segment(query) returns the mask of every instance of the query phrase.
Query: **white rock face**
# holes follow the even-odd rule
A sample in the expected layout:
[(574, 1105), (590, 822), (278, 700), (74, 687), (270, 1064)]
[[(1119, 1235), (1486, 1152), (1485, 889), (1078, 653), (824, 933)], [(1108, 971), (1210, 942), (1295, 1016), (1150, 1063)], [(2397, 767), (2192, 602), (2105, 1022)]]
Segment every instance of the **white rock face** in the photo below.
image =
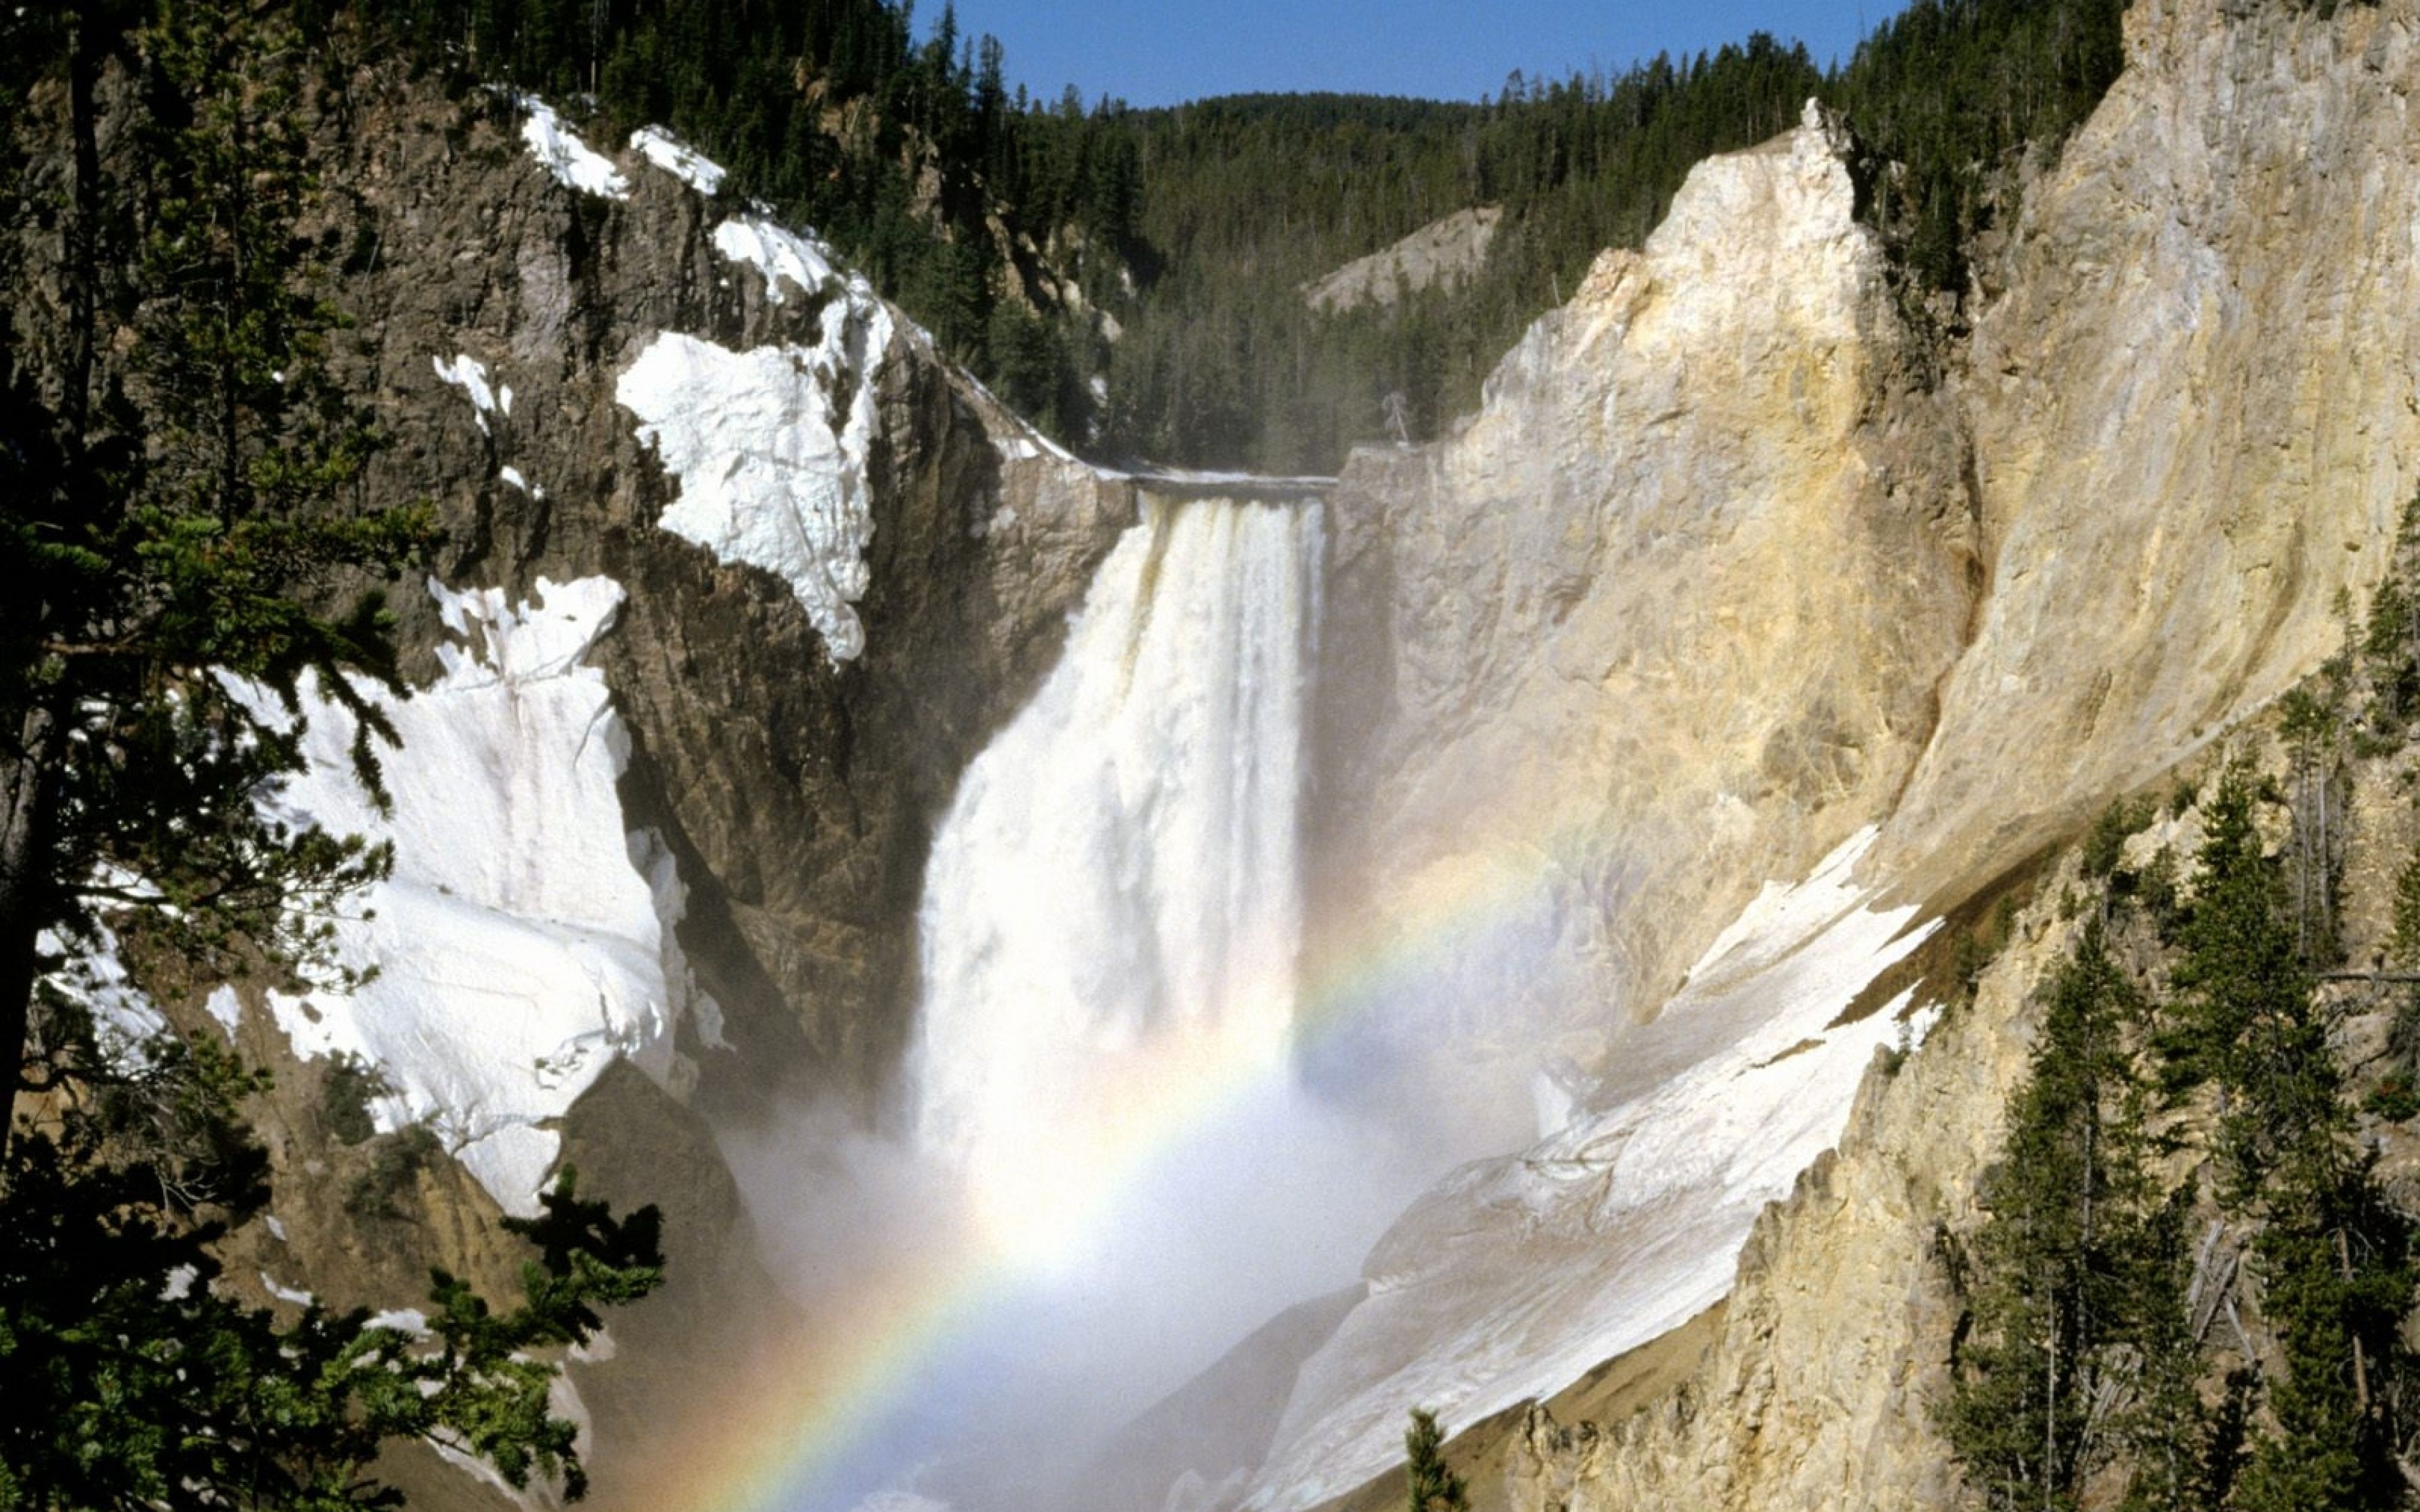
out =
[(1931, 687), (1951, 664), (1968, 609), (1954, 458), (1931, 401), (1901, 391), (1897, 364), (1906, 340), (1885, 292), (1881, 250), (1853, 217), (1854, 190), (1824, 127), (1812, 122), (1766, 147), (1700, 164), (1643, 254), (1606, 254), (1571, 306), (1541, 319), (1491, 378), (1484, 408), (1455, 435), (1427, 449), (1357, 453), (1335, 498), (1336, 563), (1322, 668), (1326, 853), (1340, 858), (1314, 893), (1336, 903), (1318, 932), (1362, 952), (1409, 928), (1440, 933), (1439, 966), (1397, 1012), (1406, 1036), (1447, 1034), (1460, 1057), (1517, 1054), (1523, 1087), (1543, 1044), (1594, 1063), (1625, 1020), (1652, 1014), (1702, 948), (1765, 882), (1795, 883), (1854, 833), (1883, 819), (1931, 731)]
[(463, 641), (443, 651), (445, 672), (435, 685), (386, 709), (403, 743), (381, 760), (394, 811), (382, 816), (353, 777), (349, 753), (355, 723), (340, 704), (306, 698), (308, 771), (284, 785), (265, 807), (273, 818), (394, 842), (394, 874), (349, 903), (336, 930), (341, 961), (377, 975), (351, 993), (271, 994), (270, 1004), (299, 1056), (351, 1052), (380, 1068), (396, 1091), (373, 1108), (382, 1130), (423, 1118), (507, 1211), (531, 1214), (560, 1142), (543, 1123), (561, 1115), (618, 1054), (664, 1083), (679, 1074), (672, 1034), (692, 994), (673, 930), (681, 894), (644, 839), (628, 833), (615, 786), (628, 757), (628, 742), (600, 673), (582, 663), (624, 597), (610, 579), (540, 585), (535, 600), (514, 607), (500, 589), (456, 594), (431, 582), (448, 625)]
[(1975, 640), (1943, 691), (1941, 731), (1882, 845), (1884, 862), (1932, 887), (2008, 864), (2298, 681), (2342, 642), (2337, 591), (2365, 601), (2420, 469), (2420, 163), (2415, 163), (2407, 100), (2420, 75), (2412, 7), (2345, 8), (2333, 20), (2213, 0), (2163, 0), (2128, 10), (2129, 68), (2051, 174), (2032, 188), (2003, 297), (1979, 317), (1963, 381), (1991, 586)]
[[(2130, 69), (2053, 171), (2030, 189), (2020, 230), (1950, 381), (1933, 401), (1900, 396), (1885, 366), (1892, 326), (1829, 248), (1858, 236), (1810, 138), (1700, 168), (1641, 258), (1608, 257), (1571, 308), (1540, 322), (1491, 388), (1487, 408), (1461, 435), (1414, 455), (1364, 457), (1337, 511), (1341, 608), (1390, 607), (1334, 627), (1385, 695), (1345, 708), (1341, 723), (1375, 732), (1357, 768), (1383, 795), (1338, 828), (1373, 878), (1502, 869), (1506, 846), (1526, 839), (1454, 800), (1489, 770), (1513, 774), (1516, 798), (1492, 808), (1570, 812), (1559, 783), (1586, 795), (1586, 816), (1552, 827), (1533, 925), (1520, 937), (1551, 1024), (1555, 1002), (1659, 1015), (1589, 1055), (1602, 1077), (1562, 1134), (1459, 1177), (1409, 1215), (1373, 1260), (1373, 1295), (1309, 1367), (1252, 1505), (1300, 1506), (1339, 1487), (1336, 1462), (1371, 1464), (1377, 1402), (1462, 1400), (1456, 1420), (1569, 1383), (1576, 1350), (1637, 1339), (1728, 1285), (1729, 1259), (1780, 1168), (1748, 1153), (1831, 1142), (1854, 1069), (1842, 1063), (1769, 1103), (1756, 1080), (1833, 1049), (1804, 1050), (1741, 1079), (1753, 1109), (1712, 1119), (1698, 1102), (1759, 1030), (1707, 1008), (1746, 1001), (1776, 1026), (1832, 989), (1797, 980), (1792, 955), (1734, 982), (1716, 960), (1680, 971), (1763, 879), (1805, 873), (1807, 847), (1880, 825), (1850, 881), (1854, 894), (1929, 916), (2254, 714), (2342, 643), (2335, 599), (2369, 588), (2420, 468), (2420, 166), (2406, 100), (2420, 81), (2420, 15), (2407, 3), (2308, 14), (2197, 0), (2138, 4), (2128, 13)], [(1821, 1168), (1759, 1242), (1694, 1407), (1587, 1446), (1534, 1423), (1528, 1478), (1508, 1489), (1521, 1508), (1939, 1505), (1947, 1490), (1907, 1446), (1922, 1193), (1956, 1206), (1993, 1129), (2012, 1062), (1973, 1031), (1878, 1093), (1918, 1169), (1859, 1148)], [(1476, 941), (1448, 1000), (1514, 974)], [(1761, 903), (1723, 940), (1798, 938)], [(1899, 950), (1878, 940), (1823, 979), (1844, 985)]]

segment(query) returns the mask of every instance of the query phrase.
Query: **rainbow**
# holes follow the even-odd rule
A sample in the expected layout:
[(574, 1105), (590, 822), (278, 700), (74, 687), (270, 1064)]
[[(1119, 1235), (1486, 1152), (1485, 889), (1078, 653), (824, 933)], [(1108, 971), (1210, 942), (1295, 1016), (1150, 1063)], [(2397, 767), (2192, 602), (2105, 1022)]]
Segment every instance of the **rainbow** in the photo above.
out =
[[(729, 1395), (666, 1435), (678, 1448), (651, 1447), (644, 1465), (626, 1467), (598, 1491), (607, 1504), (660, 1512), (784, 1512), (824, 1504), (842, 1489), (830, 1482), (910, 1399), (932, 1367), (1049, 1262), (1016, 1229), (978, 1228), (972, 1234), (943, 1238), (923, 1253), (901, 1255), (835, 1308), (826, 1307), (737, 1374)], [(1445, 956), (1513, 928), (1543, 899), (1560, 833), (1537, 836), (1512, 852), (1520, 864), (1475, 863), (1436, 871), (1360, 937), (1312, 952), (1295, 993), (1297, 1053), (1430, 975)], [(1214, 1131), (1224, 1112), (1290, 1073), (1291, 1057), (1271, 1057), (1243, 1049), (1180, 1045), (1139, 1059), (1122, 1099), (1080, 1133), (1084, 1180), (1075, 1198), (1051, 1211), (1051, 1226), (1101, 1224), (1153, 1165)]]

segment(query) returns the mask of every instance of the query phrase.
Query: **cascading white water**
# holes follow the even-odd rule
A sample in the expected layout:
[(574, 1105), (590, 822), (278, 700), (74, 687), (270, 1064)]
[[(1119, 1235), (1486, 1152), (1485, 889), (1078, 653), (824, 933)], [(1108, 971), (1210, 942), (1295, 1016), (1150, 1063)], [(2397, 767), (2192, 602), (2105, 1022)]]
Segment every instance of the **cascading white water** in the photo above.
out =
[(1141, 516), (1098, 571), (1057, 668), (1033, 701), (970, 766), (935, 842), (921, 913), (923, 1003), (908, 1083), (916, 1144), (964, 1171), (985, 1227), (1016, 1247), (1053, 1244), (1181, 1111), (1239, 1080), (1281, 1065), (1291, 1026), (1302, 904), (1296, 817), (1304, 780), (1304, 709), (1314, 648), (1322, 532), (1319, 506), (1211, 500), (1178, 502), (1146, 495)]

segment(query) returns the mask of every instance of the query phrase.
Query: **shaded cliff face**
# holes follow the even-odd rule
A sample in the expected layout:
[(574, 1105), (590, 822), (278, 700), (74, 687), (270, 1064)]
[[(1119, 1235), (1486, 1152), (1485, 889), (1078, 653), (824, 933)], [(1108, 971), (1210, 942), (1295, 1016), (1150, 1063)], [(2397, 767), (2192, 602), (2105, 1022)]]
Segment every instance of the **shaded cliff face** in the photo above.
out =
[[(872, 1116), (912, 1024), (916, 904), (931, 837), (964, 766), (1049, 667), (1066, 616), (1135, 506), (1130, 486), (1074, 464), (956, 372), (912, 325), (817, 259), (820, 249), (701, 191), (679, 158), (624, 150), (578, 188), (532, 151), (528, 112), (487, 96), (450, 105), (411, 87), (366, 79), (338, 171), (376, 259), (341, 291), (356, 320), (339, 357), (395, 441), (369, 481), (375, 499), (433, 501), (448, 542), (434, 575), (449, 585), (508, 590), (601, 577), (622, 589), (618, 616), (589, 650), (628, 748), (619, 784), (625, 826), (655, 847), (705, 1011), (678, 1031), (676, 1074), (648, 1079), (623, 1066), (600, 1077), (564, 1121), (564, 1155), (615, 1201), (669, 1205), (667, 1290), (615, 1326), (617, 1357), (575, 1369), (604, 1495), (683, 1432), (679, 1406), (781, 1333), (785, 1311), (759, 1270), (750, 1227), (709, 1127), (746, 1125), (777, 1094), (809, 1093)], [(449, 640), (431, 598), (402, 593), (407, 640), (422, 652)], [(460, 379), (463, 357), (478, 363), (491, 404)]]
[[(931, 834), (965, 764), (1046, 671), (1094, 565), (1134, 514), (1133, 486), (1074, 463), (994, 402), (814, 244), (712, 193), (706, 165), (662, 141), (585, 145), (544, 106), (484, 91), (453, 101), (392, 69), (355, 71), (310, 126), (322, 204), (306, 235), (350, 252), (328, 292), (349, 318), (330, 343), (333, 377), (369, 405), (387, 441), (351, 503), (432, 505), (442, 537), (427, 576), (393, 593), (412, 698), (397, 722), (425, 735), (386, 757), (396, 814), (372, 815), (340, 778), (317, 773), (278, 798), (296, 813), (396, 836), (397, 874), (375, 901), (380, 919), (416, 932), (410, 960), (390, 959), (377, 923), (349, 920), (345, 946), (386, 969), (353, 1000), (194, 988), (169, 1008), (189, 1033), (229, 1033), (278, 1083), (253, 1112), (277, 1164), (275, 1218), (236, 1236), (230, 1271), (244, 1289), (389, 1310), (422, 1301), (432, 1264), (510, 1294), (519, 1257), (493, 1227), (500, 1209), (521, 1209), (556, 1153), (582, 1169), (584, 1193), (667, 1208), (668, 1285), (612, 1328), (619, 1352), (572, 1368), (601, 1489), (682, 1427), (675, 1410), (701, 1375), (729, 1370), (787, 1321), (715, 1138), (766, 1110), (776, 1092), (814, 1093), (861, 1119), (875, 1114), (911, 1024), (915, 909)], [(380, 1134), (342, 1134), (331, 1112), (332, 1051), (367, 1050), (396, 1096), (366, 1096)], [(482, 1497), (467, 1479), (406, 1471), (417, 1505)], [(643, 359), (670, 350), (687, 366), (642, 393)], [(132, 151), (126, 133), (104, 128), (106, 153)]]
[[(445, 582), (527, 591), (536, 579), (612, 578), (628, 596), (597, 655), (635, 748), (625, 783), (632, 825), (660, 829), (690, 890), (689, 933), (700, 980), (755, 1054), (705, 1066), (707, 1088), (751, 1062), (866, 1093), (891, 1063), (907, 1031), (904, 986), (924, 844), (960, 769), (1045, 670), (1094, 563), (1133, 512), (1130, 489), (1057, 455), (944, 363), (904, 317), (859, 318), (876, 339), (811, 381), (840, 392), (862, 383), (875, 409), (860, 445), (871, 531), (862, 549), (861, 656), (837, 662), (799, 593), (777, 573), (734, 562), (659, 526), (682, 484), (636, 433), (645, 418), (616, 400), (621, 378), (665, 332), (739, 358), (771, 349), (823, 351), (831, 305), (867, 297), (783, 265), (747, 207), (713, 199), (635, 151), (617, 156), (626, 197), (581, 192), (545, 171), (520, 138), (525, 114), (509, 101), (477, 95), (456, 106), (381, 78), (365, 80), (339, 173), (375, 260), (342, 291), (357, 320), (343, 354), (395, 444), (375, 467), (370, 491), (381, 501), (432, 500), (446, 525)], [(512, 407), (480, 413), (433, 365), (472, 357)], [(404, 594), (411, 640), (436, 642), (434, 607)], [(774, 413), (765, 430), (843, 424), (843, 415)]]

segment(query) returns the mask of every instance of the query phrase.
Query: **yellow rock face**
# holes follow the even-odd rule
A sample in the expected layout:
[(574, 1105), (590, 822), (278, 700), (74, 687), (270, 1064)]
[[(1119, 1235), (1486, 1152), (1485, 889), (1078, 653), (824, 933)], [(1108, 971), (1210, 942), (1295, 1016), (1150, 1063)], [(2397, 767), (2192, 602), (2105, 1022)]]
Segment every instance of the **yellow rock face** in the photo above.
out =
[[(1338, 568), (1324, 698), (1339, 761), (1326, 779), (1331, 949), (1413, 927), (1439, 934), (1429, 991), (1476, 1022), (1410, 1022), (1407, 1035), (1455, 1035), (1463, 1077), (1501, 1104), (1484, 1051), (1557, 1030), (1595, 1081), (1557, 1105), (1565, 1127), (1518, 1158), (1461, 1175), (1408, 1214), (1373, 1259), (1373, 1293), (1305, 1369), (1254, 1505), (1311, 1505), (1374, 1456), (1407, 1399), (1465, 1422), (1569, 1383), (1508, 1361), (1491, 1340), (1567, 1331), (1630, 1344), (1614, 1314), (1679, 1297), (1673, 1255), (1607, 1263), (1607, 1251), (1738, 1244), (1699, 1221), (1773, 1175), (1743, 1154), (1671, 1179), (1661, 1208), (1614, 1200), (1641, 1140), (1690, 1160), (1683, 1126), (1729, 1150), (1782, 1142), (1776, 1112), (1729, 1121), (1668, 1091), (1726, 1065), (1760, 995), (1783, 1013), (1797, 987), (1787, 960), (1683, 979), (1765, 881), (1795, 882), (1869, 825), (1852, 891), (1924, 914), (1946, 910), (2257, 712), (2343, 644), (2339, 595), (2365, 602), (2420, 467), (2420, 151), (2407, 106), (2420, 71), (2420, 16), (2409, 0), (2315, 16), (2218, 0), (2140, 0), (2128, 14), (2129, 70), (2026, 201), (1943, 384), (1927, 389), (1823, 123), (1699, 169), (1644, 253), (1604, 257), (1572, 304), (1540, 322), (1495, 376), (1481, 413), (1434, 447), (1357, 455), (1335, 503)], [(1592, 1439), (1533, 1418), (1509, 1505), (1688, 1508), (1938, 1505), (1938, 1453), (1912, 1425), (1927, 1365), (1912, 1344), (1931, 1308), (1917, 1254), (1931, 1219), (1962, 1203), (2023, 1053), (1968, 1023), (1869, 1092), (1843, 1145), (1758, 1226), (1710, 1363), (1681, 1409)], [(1455, 934), (1452, 899), (1501, 898), (1487, 931)], [(1837, 1135), (1850, 1111), (1838, 1079), (1807, 1084)]]

